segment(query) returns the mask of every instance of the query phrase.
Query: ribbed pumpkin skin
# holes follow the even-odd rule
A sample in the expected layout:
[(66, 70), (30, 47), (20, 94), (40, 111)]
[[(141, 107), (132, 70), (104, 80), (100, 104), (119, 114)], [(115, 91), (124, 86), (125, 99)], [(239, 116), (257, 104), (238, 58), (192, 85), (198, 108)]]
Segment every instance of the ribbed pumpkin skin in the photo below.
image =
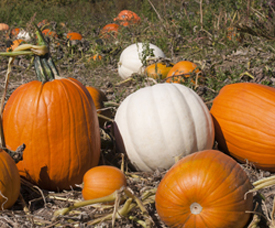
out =
[(1, 191), (0, 198), (0, 210), (5, 209), (12, 207), (18, 198), (20, 193), (20, 178), (18, 170), (14, 161), (10, 156), (9, 154), (4, 151), (0, 149), (0, 193)]
[(5, 107), (3, 114), (3, 126), (6, 143), (9, 149), (14, 150), (20, 145), (25, 144), (26, 148), (23, 153), (23, 160), (17, 164), (20, 174), (35, 184), (42, 188), (50, 190), (57, 190), (68, 189), (76, 184), (80, 184), (86, 171), (98, 164), (100, 152), (100, 136), (98, 120), (95, 108), (92, 99), (87, 90), (79, 81), (71, 78), (67, 79), (60, 79), (47, 82), (43, 85), (40, 81), (33, 81), (23, 85), (15, 90), (10, 97)]
[[(196, 228), (200, 227), (223, 228), (243, 228), (248, 221), (251, 214), (244, 212), (253, 210), (253, 195), (248, 193), (244, 201), (244, 194), (253, 187), (252, 186), (246, 174), (237, 162), (227, 155), (221, 152), (212, 150), (205, 150), (187, 156), (174, 165), (166, 174), (159, 185), (156, 194), (155, 203), (157, 211), (162, 221), (170, 227), (181, 227)], [(190, 206), (194, 203), (199, 204), (202, 208), (201, 212), (197, 214), (191, 213)]]
[(239, 83), (224, 86), (218, 95), (214, 100), (211, 110), (215, 125), (216, 133), (216, 140), (218, 141), (219, 149), (228, 153), (243, 163), (247, 160), (254, 163), (256, 167), (274, 172), (275, 170), (275, 133), (274, 129), (275, 123), (275, 90), (274, 88), (262, 85), (250, 83)]
[(149, 171), (169, 169), (175, 162), (175, 156), (183, 156), (198, 151), (212, 148), (214, 140), (214, 128), (209, 110), (200, 97), (194, 91), (187, 87), (180, 84), (171, 83), (165, 83), (143, 88), (128, 96), (121, 104), (116, 112), (114, 130), (116, 140), (119, 150), (126, 153), (133, 164), (139, 171)]
[(117, 168), (112, 166), (103, 165), (101, 166), (97, 166), (93, 168), (92, 168), (85, 173), (83, 180), (84, 186), (82, 190), (82, 195), (85, 200), (93, 199), (102, 197), (107, 196), (118, 190), (123, 186), (126, 186), (126, 179), (124, 174), (121, 170)]

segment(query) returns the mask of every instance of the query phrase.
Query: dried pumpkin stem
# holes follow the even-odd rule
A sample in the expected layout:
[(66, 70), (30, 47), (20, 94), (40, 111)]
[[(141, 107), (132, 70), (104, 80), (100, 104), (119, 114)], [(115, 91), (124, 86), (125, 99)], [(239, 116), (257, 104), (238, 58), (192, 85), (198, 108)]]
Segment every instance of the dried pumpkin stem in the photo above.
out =
[(107, 196), (99, 198), (88, 200), (78, 202), (73, 205), (69, 207), (58, 210), (54, 213), (55, 218), (56, 217), (60, 215), (64, 215), (70, 211), (77, 208), (86, 206), (98, 203), (113, 202), (117, 198), (119, 190), (118, 190), (113, 193)]

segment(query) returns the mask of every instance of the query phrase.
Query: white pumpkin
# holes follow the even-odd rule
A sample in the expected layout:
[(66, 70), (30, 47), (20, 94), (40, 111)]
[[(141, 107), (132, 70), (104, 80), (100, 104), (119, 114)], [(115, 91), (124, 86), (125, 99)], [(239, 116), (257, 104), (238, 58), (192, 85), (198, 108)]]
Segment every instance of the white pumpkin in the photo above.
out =
[(183, 85), (175, 83), (164, 83), (148, 87), (142, 88), (128, 96), (121, 104), (118, 109), (115, 116), (115, 128), (114, 132), (118, 148), (120, 152), (126, 153), (131, 162), (137, 170), (143, 171), (168, 170), (175, 162), (175, 158), (185, 156), (191, 153), (208, 149), (212, 149), (214, 141), (214, 128), (211, 116), (209, 110), (200, 97), (191, 89)]
[(30, 41), (31, 39), (30, 33), (24, 30), (21, 30), (18, 34), (16, 38), (18, 39), (22, 39), (26, 41)]
[[(142, 59), (142, 52), (144, 48), (144, 44), (142, 43), (137, 43), (129, 46), (123, 50), (120, 56), (120, 57), (118, 65), (118, 72), (121, 78), (125, 79), (129, 77), (134, 73), (141, 73), (143, 72)], [(156, 58), (161, 57), (165, 58), (165, 55), (161, 49), (155, 45), (150, 43), (149, 44), (149, 48), (154, 50), (153, 51), (154, 55)], [(151, 57), (146, 57), (149, 58)]]

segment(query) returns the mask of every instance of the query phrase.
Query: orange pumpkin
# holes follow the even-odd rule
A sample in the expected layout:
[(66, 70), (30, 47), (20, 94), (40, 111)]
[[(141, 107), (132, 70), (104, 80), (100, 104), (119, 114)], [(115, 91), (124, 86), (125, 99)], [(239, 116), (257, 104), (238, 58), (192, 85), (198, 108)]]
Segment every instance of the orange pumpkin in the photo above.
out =
[(11, 45), (11, 46), (6, 49), (7, 52), (11, 52), (12, 51), (22, 43), (26, 42), (22, 39), (18, 39), (18, 40), (13, 41)]
[(168, 73), (172, 68), (175, 65), (172, 63), (168, 64), (168, 65), (164, 63), (155, 63), (150, 65), (145, 68), (145, 74), (149, 77), (156, 79), (162, 79), (166, 78), (166, 77)]
[[(171, 83), (180, 83), (185, 81), (185, 78), (187, 78), (191, 76), (191, 74), (197, 74), (201, 72), (199, 71), (201, 70), (197, 69), (197, 65), (192, 62), (188, 61), (180, 61), (174, 65), (168, 73), (166, 77), (166, 82)], [(195, 82), (192, 78), (191, 81), (194, 85), (195, 83)], [(176, 76), (178, 77), (175, 77)]]
[(19, 196), (20, 192), (20, 185), (21, 185), (19, 173), (17, 169), (16, 165), (14, 161), (9, 154), (4, 151), (0, 149), (0, 200), (0, 210), (5, 209), (12, 207), (17, 200)]
[(20, 28), (15, 28), (11, 30), (10, 33), (6, 34), (6, 39), (10, 39), (14, 38), (19, 34), (20, 30)]
[[(86, 87), (92, 98), (95, 106), (97, 110), (97, 113), (101, 114), (109, 118), (111, 118), (111, 113), (110, 109), (103, 110), (99, 110), (102, 109), (106, 106), (104, 106), (104, 101), (108, 101), (108, 100), (105, 94), (99, 89), (95, 87), (90, 86), (86, 86)], [(105, 122), (107, 121), (100, 117), (99, 118), (99, 124), (102, 128), (103, 127)]]
[(239, 42), (240, 43), (244, 42), (243, 41), (244, 36), (237, 31), (239, 30), (233, 27), (228, 27), (227, 30), (227, 36), (228, 40), (232, 41), (236, 41), (235, 40)]
[(85, 200), (93, 199), (102, 197), (107, 196), (113, 193), (117, 190), (119, 190), (122, 186), (126, 186), (126, 178), (124, 174), (121, 170), (117, 168), (112, 166), (103, 165), (101, 166), (97, 166), (93, 168), (86, 172), (84, 176), (83, 181), (84, 186), (82, 190), (82, 195)]
[(139, 16), (135, 13), (129, 10), (124, 10), (120, 12), (116, 18), (114, 18), (114, 21), (118, 21), (122, 26), (126, 26), (126, 27), (130, 25), (140, 23), (141, 20)]
[(81, 34), (76, 32), (68, 32), (67, 35), (67, 39), (72, 40), (70, 41), (75, 40), (79, 40), (79, 41), (83, 39), (81, 38), (83, 38)]
[(9, 25), (8, 25), (4, 23), (0, 23), (0, 31), (8, 31), (9, 29)]
[(103, 27), (100, 32), (100, 38), (104, 39), (108, 39), (112, 36), (117, 37), (119, 28), (119, 25), (114, 23), (110, 23), (112, 24), (108, 24)]
[(24, 143), (26, 147), (23, 154), (23, 160), (17, 163), (18, 170), (23, 177), (42, 188), (50, 190), (56, 190), (69, 189), (82, 182), (83, 174), (92, 167), (97, 165), (99, 161), (100, 151), (100, 132), (96, 110), (91, 97), (87, 89), (78, 80), (71, 78), (64, 78), (43, 82), (35, 80), (22, 85), (15, 90), (7, 101), (3, 114), (3, 130), (7, 148), (15, 151), (18, 146)]
[(52, 31), (49, 29), (44, 29), (42, 32), (43, 35), (46, 36), (54, 38), (58, 38), (58, 36), (56, 32)]
[(238, 83), (224, 86), (220, 91), (218, 95), (214, 100), (211, 109), (211, 113), (213, 117), (214, 121), (216, 135), (216, 139), (218, 143), (219, 149), (231, 155), (242, 162), (246, 162), (246, 160), (253, 163), (256, 167), (274, 172), (275, 170), (275, 133), (274, 129), (275, 121), (275, 88), (263, 85), (251, 83)]
[(251, 214), (245, 212), (253, 210), (253, 194), (244, 195), (252, 188), (252, 186), (245, 172), (237, 162), (227, 155), (221, 152), (213, 150), (207, 150), (194, 153), (183, 158), (174, 165), (166, 174), (159, 185), (156, 193), (155, 202), (157, 212), (163, 222), (170, 227), (207, 227), (230, 228), (243, 228), (249, 220)]
[(50, 22), (46, 19), (43, 20), (36, 25), (40, 28), (45, 25), (49, 23)]

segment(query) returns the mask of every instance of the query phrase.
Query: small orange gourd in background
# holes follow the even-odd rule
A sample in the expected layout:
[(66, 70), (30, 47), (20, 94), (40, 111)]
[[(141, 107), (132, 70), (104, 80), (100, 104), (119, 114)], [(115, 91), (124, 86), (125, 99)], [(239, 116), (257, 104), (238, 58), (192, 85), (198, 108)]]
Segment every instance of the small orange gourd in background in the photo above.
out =
[(183, 158), (174, 165), (165, 175), (161, 181), (156, 192), (155, 203), (157, 212), (163, 222), (170, 227), (203, 227), (234, 228), (243, 228), (249, 220), (251, 214), (245, 212), (253, 210), (253, 195), (249, 194), (245, 195), (252, 187), (248, 177), (245, 172), (237, 162), (227, 155), (219, 151), (211, 150), (206, 150), (191, 154)]
[(50, 22), (46, 19), (43, 20), (36, 25), (40, 28), (45, 25), (49, 23)]
[(104, 39), (108, 39), (112, 36), (117, 37), (119, 28), (119, 25), (114, 23), (110, 23), (112, 24), (108, 24), (103, 27), (100, 32), (100, 38)]
[(174, 65), (175, 64), (171, 63), (167, 65), (166, 63), (155, 63), (150, 65), (145, 68), (145, 74), (149, 77), (156, 79), (162, 79), (166, 78), (166, 77), (168, 73), (172, 68)]
[(0, 31), (8, 31), (9, 29), (9, 25), (5, 23), (0, 23)]
[(14, 161), (9, 154), (4, 151), (4, 150), (0, 149), (0, 202), (0, 210), (5, 209), (12, 207), (17, 200), (19, 196), (20, 192), (20, 187), (21, 185), (20, 178), (18, 170)]
[(141, 20), (139, 16), (135, 13), (129, 10), (124, 10), (120, 12), (116, 18), (114, 18), (114, 21), (118, 21), (122, 26), (126, 26), (126, 27), (130, 25), (140, 23)]
[[(101, 114), (109, 118), (111, 118), (111, 113), (110, 109), (103, 110), (99, 110), (105, 108), (104, 103), (105, 101), (109, 101), (108, 100), (104, 92), (99, 89), (95, 87), (90, 86), (86, 86), (86, 87), (92, 98), (97, 111), (97, 113)], [(103, 127), (106, 120), (100, 117), (99, 118), (99, 124), (102, 128)]]
[(20, 32), (20, 28), (16, 28), (12, 29), (9, 33), (6, 34), (6, 39), (12, 39), (16, 37), (17, 37), (17, 36)]
[(81, 38), (83, 38), (81, 34), (76, 32), (68, 32), (67, 35), (67, 39), (72, 40), (70, 41), (75, 40), (79, 40), (79, 41), (83, 39)]
[(84, 199), (85, 200), (94, 199), (102, 197), (107, 196), (113, 193), (117, 190), (119, 190), (122, 186), (126, 186), (126, 178), (124, 174), (121, 170), (117, 168), (112, 166), (103, 165), (101, 166), (97, 166), (87, 171), (84, 176), (83, 181), (84, 186), (82, 190), (82, 195)]
[(22, 39), (17, 39), (19, 40), (14, 40), (11, 45), (11, 46), (6, 49), (7, 52), (13, 51), (14, 49), (20, 45), (20, 44), (26, 42)]
[(44, 29), (42, 32), (43, 35), (46, 36), (54, 38), (58, 38), (58, 36), (56, 32), (52, 31), (49, 29)]
[(238, 160), (242, 162), (250, 161), (258, 168), (275, 172), (275, 133), (274, 129), (275, 123), (275, 88), (254, 83), (236, 83), (234, 84), (224, 86), (214, 100), (210, 111), (213, 117), (216, 135), (216, 139), (219, 149), (229, 154)]
[[(188, 61), (181, 61), (177, 63), (176, 63), (168, 73), (166, 77), (166, 82), (171, 83), (180, 83), (185, 81), (185, 77), (186, 78), (190, 77), (191, 74), (196, 74), (200, 73), (200, 71), (195, 63)], [(191, 81), (191, 82), (195, 84), (195, 82), (192, 78)], [(182, 75), (181, 76), (175, 77), (173, 77), (178, 75)]]

